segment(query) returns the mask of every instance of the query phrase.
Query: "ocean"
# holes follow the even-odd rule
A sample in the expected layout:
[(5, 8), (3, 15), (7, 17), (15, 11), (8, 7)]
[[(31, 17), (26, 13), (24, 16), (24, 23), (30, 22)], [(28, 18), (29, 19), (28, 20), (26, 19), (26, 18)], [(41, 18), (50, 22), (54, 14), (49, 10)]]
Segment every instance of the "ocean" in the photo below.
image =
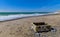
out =
[(16, 19), (21, 18), (34, 16), (40, 16), (49, 14), (53, 14), (57, 12), (0, 12), (0, 21), (4, 21)]
[(22, 14), (47, 14), (52, 12), (0, 12), (0, 15), (11, 15)]

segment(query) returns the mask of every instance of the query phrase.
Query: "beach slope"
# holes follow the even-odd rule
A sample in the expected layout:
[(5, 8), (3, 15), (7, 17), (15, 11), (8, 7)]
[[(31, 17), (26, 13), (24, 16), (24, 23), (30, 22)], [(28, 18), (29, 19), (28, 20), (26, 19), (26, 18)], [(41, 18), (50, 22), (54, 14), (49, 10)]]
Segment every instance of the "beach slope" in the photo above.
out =
[[(60, 32), (59, 34), (60, 22), (60, 15), (58, 13), (57, 15), (53, 15), (43, 16), (32, 17), (19, 19), (15, 20), (8, 21), (0, 22), (0, 37), (34, 37), (34, 33), (32, 29), (31, 28), (33, 24), (33, 22), (45, 22), (50, 25), (52, 26), (56, 26), (56, 27), (58, 31), (55, 35), (54, 33), (55, 37), (59, 37), (60, 35), (59, 36)], [(50, 36), (51, 37), (52, 36), (51, 33), (46, 33), (43, 35), (46, 35), (49, 37)], [(47, 34), (48, 34), (49, 35), (47, 35)]]

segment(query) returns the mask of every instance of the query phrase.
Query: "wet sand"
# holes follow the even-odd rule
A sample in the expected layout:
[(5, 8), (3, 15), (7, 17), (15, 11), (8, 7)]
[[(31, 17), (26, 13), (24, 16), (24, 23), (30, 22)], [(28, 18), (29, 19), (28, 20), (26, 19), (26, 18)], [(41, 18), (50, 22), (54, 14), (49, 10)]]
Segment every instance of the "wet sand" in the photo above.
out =
[[(56, 28), (57, 30), (58, 31), (54, 33), (50, 32), (46, 33), (42, 33), (41, 35), (47, 35), (48, 37), (59, 37), (60, 35), (59, 36), (60, 32), (59, 33), (60, 29), (60, 14), (55, 15), (43, 16), (32, 17), (19, 19), (15, 20), (8, 21), (0, 22), (0, 37), (34, 37), (34, 32), (31, 28), (33, 24), (33, 22), (45, 22), (50, 25)], [(53, 36), (53, 35), (54, 35), (55, 36)]]

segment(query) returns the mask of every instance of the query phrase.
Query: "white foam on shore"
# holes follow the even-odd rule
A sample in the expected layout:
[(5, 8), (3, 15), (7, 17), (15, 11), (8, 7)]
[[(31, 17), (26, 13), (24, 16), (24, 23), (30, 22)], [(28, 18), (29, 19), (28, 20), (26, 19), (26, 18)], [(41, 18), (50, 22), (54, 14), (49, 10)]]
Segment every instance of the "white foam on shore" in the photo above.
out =
[(57, 14), (55, 13), (50, 13), (46, 14), (24, 14), (12, 15), (4, 16), (0, 16), (0, 21), (4, 21), (16, 19), (26, 17), (37, 16), (47, 15), (52, 14)]
[(19, 15), (12, 15), (4, 16), (0, 16), (0, 21), (4, 21), (16, 19), (26, 17), (35, 16), (44, 15), (42, 14), (21, 14)]

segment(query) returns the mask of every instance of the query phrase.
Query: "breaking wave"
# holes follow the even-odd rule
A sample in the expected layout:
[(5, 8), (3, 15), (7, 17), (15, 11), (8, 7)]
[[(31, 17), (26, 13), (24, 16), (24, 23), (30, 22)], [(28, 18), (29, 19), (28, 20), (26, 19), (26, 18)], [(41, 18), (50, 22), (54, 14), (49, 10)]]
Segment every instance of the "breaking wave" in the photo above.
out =
[(37, 14), (39, 13), (31, 14), (21, 14), (9, 15), (3, 15), (5, 16), (0, 15), (0, 21), (4, 21), (16, 19), (21, 18), (34, 16), (40, 16), (44, 15), (55, 14), (59, 12), (52, 12), (54, 13), (42, 14)]

